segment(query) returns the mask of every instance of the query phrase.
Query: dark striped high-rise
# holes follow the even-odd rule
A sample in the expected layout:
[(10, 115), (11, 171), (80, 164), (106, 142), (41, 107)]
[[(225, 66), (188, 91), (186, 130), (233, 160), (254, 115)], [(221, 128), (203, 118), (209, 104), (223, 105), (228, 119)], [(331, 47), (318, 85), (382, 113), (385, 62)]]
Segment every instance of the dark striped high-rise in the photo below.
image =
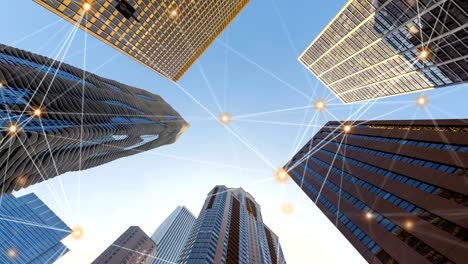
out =
[(217, 263), (236, 264), (240, 263), (245, 264), (285, 264), (286, 262), (280, 245), (278, 236), (269, 229), (263, 222), (260, 206), (251, 195), (241, 188), (228, 188), (225, 186), (216, 186), (209, 194), (193, 228), (179, 259), (178, 263), (188, 264), (193, 263), (201, 263), (208, 264)]
[(412, 121), (329, 122), (302, 148), (284, 168), (292, 178), (369, 263), (467, 263), (468, 245), (468, 120), (418, 120)]
[(115, 81), (103, 78), (63, 63), (11, 47), (0, 45), (0, 126), (1, 130), (0, 153), (0, 171), (2, 178), (0, 185), (0, 193), (7, 193), (67, 172), (91, 168), (124, 157), (174, 142), (188, 125), (179, 114), (159, 96)]

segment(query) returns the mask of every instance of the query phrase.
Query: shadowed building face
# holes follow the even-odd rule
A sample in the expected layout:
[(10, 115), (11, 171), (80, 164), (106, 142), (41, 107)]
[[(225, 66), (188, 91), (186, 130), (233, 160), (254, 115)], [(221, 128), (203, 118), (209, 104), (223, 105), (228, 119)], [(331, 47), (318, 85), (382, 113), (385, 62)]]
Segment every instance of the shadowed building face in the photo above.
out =
[(401, 121), (337, 122), (329, 122), (302, 148), (284, 168), (289, 171), (291, 177), (369, 263), (442, 263), (449, 264), (466, 262), (466, 248), (468, 240), (468, 173), (468, 120), (427, 120)]
[(85, 30), (102, 41), (167, 78), (176, 81), (182, 76), (247, 4), (250, 0), (201, 0), (168, 0), (154, 1), (132, 0), (106, 0), (98, 1), (84, 0), (80, 1), (60, 0), (33, 0), (61, 17)]
[(353, 103), (383, 97), (398, 95), (468, 82), (468, 48), (466, 41), (468, 34), (468, 1), (460, 0), (438, 1), (402, 0), (350, 0), (342, 10), (326, 28), (299, 57), (300, 62), (308, 69), (345, 103)]
[(2, 137), (0, 144), (0, 172), (5, 176), (0, 184), (2, 191), (7, 193), (67, 172), (91, 168), (114, 160), (175, 142), (188, 125), (161, 97), (139, 89), (97, 76), (66, 64), (61, 64), (44, 57), (7, 46), (0, 45), (0, 122)]

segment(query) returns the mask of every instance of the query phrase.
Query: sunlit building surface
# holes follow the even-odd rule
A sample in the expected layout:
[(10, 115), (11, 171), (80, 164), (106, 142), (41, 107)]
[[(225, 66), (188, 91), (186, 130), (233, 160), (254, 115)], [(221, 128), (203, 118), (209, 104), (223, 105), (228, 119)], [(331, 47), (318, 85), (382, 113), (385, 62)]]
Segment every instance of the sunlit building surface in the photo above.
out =
[(187, 208), (179, 206), (164, 220), (151, 237), (156, 242), (158, 250), (156, 257), (153, 262), (153, 264), (157, 264), (176, 263), (181, 253), (186, 241), (195, 222), (196, 218)]
[(2, 174), (0, 185), (2, 191), (7, 193), (67, 172), (91, 168), (124, 157), (145, 151), (174, 142), (188, 125), (161, 97), (140, 89), (109, 80), (60, 62), (11, 47), (0, 45), (0, 131), (2, 138), (0, 142), (0, 170)]
[(345, 103), (350, 103), (414, 92), (467, 82), (468, 78), (468, 47), (467, 43), (468, 33), (468, 2), (463, 0), (433, 1), (411, 0), (351, 0), (312, 43), (298, 59), (308, 69)]
[(61, 241), (70, 234), (70, 228), (34, 194), (32, 193), (17, 198), (12, 195), (1, 195), (0, 214), (2, 219), (0, 222), (0, 263), (29, 264), (51, 264), (69, 251), (69, 250)]
[(210, 264), (217, 263), (236, 264), (240, 263), (245, 264), (285, 264), (286, 262), (280, 245), (278, 236), (269, 229), (263, 222), (261, 214), (260, 206), (250, 194), (246, 192), (241, 188), (228, 188), (225, 186), (216, 186), (209, 194), (193, 228), (180, 257), (178, 263), (201, 263)]
[(61, 0), (33, 0), (63, 18), (85, 30), (102, 41), (167, 78), (176, 81), (180, 78), (241, 11), (248, 4), (249, 0), (206, 0), (202, 1), (188, 0), (169, 0), (153, 1), (131, 0), (105, 0), (99, 1), (83, 0), (79, 1)]
[[(466, 263), (468, 240), (468, 148), (468, 120), (419, 120), (412, 121), (329, 122), (302, 148), (284, 168), (289, 171), (290, 176), (369, 263)], [(345, 132), (344, 126), (351, 126)]]
[(157, 252), (157, 247), (155, 242), (142, 230), (137, 226), (133, 226), (128, 229), (114, 242), (91, 264), (136, 264), (134, 263), (143, 264), (151, 264), (153, 261)]

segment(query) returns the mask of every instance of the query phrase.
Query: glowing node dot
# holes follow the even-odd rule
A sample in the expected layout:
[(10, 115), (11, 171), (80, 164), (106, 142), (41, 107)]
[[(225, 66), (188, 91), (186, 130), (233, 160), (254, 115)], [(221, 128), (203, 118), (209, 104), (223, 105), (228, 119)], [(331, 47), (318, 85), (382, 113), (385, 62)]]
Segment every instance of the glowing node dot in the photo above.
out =
[(225, 125), (229, 124), (232, 120), (232, 118), (230, 114), (226, 113), (221, 113), (219, 117), (219, 122), (220, 122)]
[(14, 135), (19, 131), (19, 127), (18, 126), (14, 124), (10, 124), (8, 127), (8, 132), (10, 135)]
[(91, 4), (90, 4), (87, 2), (85, 2), (82, 7), (83, 7), (84, 12), (85, 11), (89, 11), (91, 8)]
[(73, 239), (78, 240), (80, 240), (84, 235), (84, 230), (81, 226), (77, 225), (73, 227), (70, 234), (71, 235)]
[(280, 182), (281, 183), (286, 183), (289, 179), (290, 176), (289, 175), (287, 171), (282, 168), (280, 168), (275, 172), (275, 176), (276, 180)]
[(36, 108), (32, 110), (32, 115), (35, 117), (42, 117), (44, 111), (42, 111), (44, 110), (40, 108)]
[(408, 220), (408, 221), (405, 222), (405, 228), (408, 229), (412, 229), (414, 227), (414, 223)]
[(422, 107), (426, 107), (428, 104), (428, 98), (426, 96), (422, 95), (421, 95), (417, 97), (416, 102), (417, 106)]
[(13, 259), (17, 257), (17, 251), (15, 249), (11, 248), (9, 249), (8, 249), (6, 253), (7, 253), (7, 256), (11, 259)]
[(294, 206), (293, 204), (289, 202), (285, 202), (281, 207), (281, 212), (282, 210), (283, 215), (287, 215), (288, 216), (293, 214), (294, 210)]
[(351, 132), (352, 127), (350, 126), (352, 125), (345, 125), (343, 129), (345, 133), (347, 133)]
[(324, 99), (320, 99), (314, 102), (314, 107), (316, 110), (317, 111), (322, 111), (326, 109), (327, 105), (325, 100)]
[(170, 12), (171, 17), (176, 17), (178, 15), (178, 11), (175, 9)]
[(23, 175), (24, 176), (20, 176), (16, 178), (16, 185), (19, 187), (26, 187), (27, 183), (27, 177)]
[(366, 219), (370, 219), (369, 220), (373, 218), (374, 216), (371, 212), (367, 212), (365, 215)]
[(430, 50), (426, 49), (420, 49), (418, 53), (418, 59), (422, 61), (424, 61), (430, 59), (431, 54)]

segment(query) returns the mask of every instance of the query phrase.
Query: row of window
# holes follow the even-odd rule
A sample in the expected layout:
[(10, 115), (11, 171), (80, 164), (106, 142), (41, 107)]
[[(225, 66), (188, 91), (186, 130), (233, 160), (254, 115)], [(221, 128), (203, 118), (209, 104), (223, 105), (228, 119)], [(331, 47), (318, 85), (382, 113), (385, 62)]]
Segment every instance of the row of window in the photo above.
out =
[[(348, 157), (345, 157), (339, 154), (331, 152), (326, 150), (320, 149), (318, 152), (322, 153), (336, 159), (344, 160), (349, 163), (358, 167), (366, 169), (370, 171), (399, 182), (413, 187), (430, 194), (437, 194), (437, 195), (441, 192), (448, 194), (452, 194), (452, 196), (461, 197), (465, 195), (454, 192), (450, 190), (440, 188), (431, 184), (422, 182), (418, 180), (396, 173), (362, 162)], [(468, 206), (464, 199), (452, 199), (448, 195), (447, 197), (441, 196), (442, 197), (462, 205), (464, 206)]]
[(378, 156), (399, 161), (410, 164), (422, 167), (430, 168), (436, 170), (446, 173), (452, 174), (460, 170), (462, 168), (449, 165), (447, 165), (430, 161), (424, 160), (419, 159), (401, 155), (372, 149), (356, 146), (344, 143), (339, 143), (332, 141), (327, 141), (323, 139), (316, 139), (313, 141), (320, 142), (327, 142), (324, 144), (328, 145), (328, 144), (336, 146), (344, 146), (349, 149), (365, 153), (368, 155)]
[[(343, 225), (345, 227), (367, 248), (375, 255), (383, 249), (369, 236), (361, 229), (355, 224), (332, 203), (317, 190), (307, 181), (303, 181), (303, 186), (316, 197), (318, 197), (318, 201), (319, 201), (333, 214), (337, 215), (338, 219)], [(302, 176), (295, 170), (291, 170), (290, 172), (294, 178), (295, 177), (298, 182), (302, 182)]]
[[(447, 232), (464, 241), (468, 240), (468, 230), (458, 225), (440, 217), (429, 212), (408, 201), (405, 200), (369, 183), (354, 176), (321, 160), (314, 157), (309, 157), (312, 161), (328, 170), (329, 169), (333, 172), (341, 176), (350, 182), (359, 186), (375, 194), (385, 200), (399, 207), (404, 210), (425, 220), (439, 228)], [(300, 164), (307, 170), (308, 169), (304, 163)], [(307, 167), (312, 167), (309, 163)]]
[(128, 117), (130, 118), (119, 116), (118, 116), (110, 118), (113, 125), (123, 125), (142, 124), (151, 124), (164, 125), (164, 123), (159, 121), (154, 121), (150, 119), (142, 117)]
[[(403, 229), (399, 226), (387, 218), (377, 211), (373, 210), (366, 204), (327, 179), (310, 168), (305, 166), (304, 166), (307, 171), (316, 178), (319, 182), (323, 183), (332, 190), (343, 199), (347, 201), (355, 207), (364, 213), (369, 213), (372, 217), (372, 221), (376, 222), (390, 233), (394, 235), (404, 242), (408, 243), (408, 240), (404, 239), (399, 235)], [(427, 256), (420, 251), (417, 252), (430, 260), (434, 258), (440, 259), (443, 262), (438, 262), (436, 263), (453, 264), (454, 263), (431, 247), (416, 237), (408, 233), (411, 237), (414, 242), (420, 244), (424, 248), (435, 253), (435, 255)]]
[(23, 89), (8, 87), (2, 87), (4, 88), (0, 88), (0, 104), (5, 105), (24, 105), (28, 103), (28, 99), (31, 94), (31, 92), (27, 89)]
[(3, 116), (0, 119), (0, 128), (6, 129), (11, 124), (16, 124), (20, 127), (21, 131), (28, 132), (33, 132), (42, 133), (44, 129), (44, 131), (55, 131), (75, 126), (77, 125), (75, 123), (67, 120), (51, 119), (44, 118), (38, 119), (31, 119), (30, 117), (23, 115), (22, 116), (18, 115), (10, 115), (6, 112), (0, 109), (0, 116)]
[(101, 101), (101, 102), (106, 104), (118, 106), (134, 111), (140, 114), (145, 114), (144, 112), (134, 107), (122, 102), (114, 100), (105, 100)]
[(140, 137), (141, 141), (131, 146), (124, 148), (124, 150), (128, 150), (135, 149), (149, 143), (154, 141), (158, 139), (159, 139), (159, 134), (155, 134), (157, 135), (141, 135)]
[[(373, 136), (354, 134), (347, 134), (347, 138), (353, 138), (381, 142), (394, 143), (404, 145), (408, 145), (426, 148), (430, 148), (443, 150), (456, 151), (461, 152), (468, 153), (468, 146), (458, 145), (453, 144), (435, 143), (431, 142), (414, 140), (406, 139), (401, 139)], [(333, 132), (322, 131), (319, 133), (327, 134), (336, 135), (342, 134), (337, 132)]]

